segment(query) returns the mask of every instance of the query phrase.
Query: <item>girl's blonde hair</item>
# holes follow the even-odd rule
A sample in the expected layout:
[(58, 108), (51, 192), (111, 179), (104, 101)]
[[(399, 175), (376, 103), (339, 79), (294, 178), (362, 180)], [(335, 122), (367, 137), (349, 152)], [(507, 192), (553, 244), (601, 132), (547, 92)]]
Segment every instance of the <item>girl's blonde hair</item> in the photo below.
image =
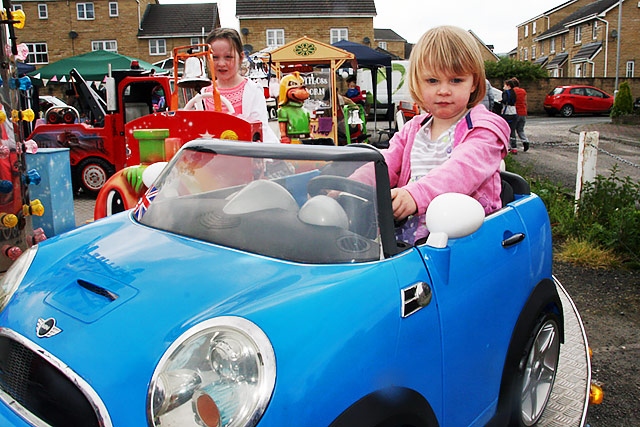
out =
[(470, 95), (467, 108), (471, 108), (481, 102), (486, 92), (486, 85), (484, 63), (477, 41), (466, 31), (456, 26), (440, 26), (428, 30), (420, 39), (411, 51), (409, 67), (409, 89), (412, 97), (423, 109), (425, 104), (421, 94), (421, 86), (424, 82), (425, 74), (429, 72), (438, 74), (453, 75), (471, 74), (476, 88)]

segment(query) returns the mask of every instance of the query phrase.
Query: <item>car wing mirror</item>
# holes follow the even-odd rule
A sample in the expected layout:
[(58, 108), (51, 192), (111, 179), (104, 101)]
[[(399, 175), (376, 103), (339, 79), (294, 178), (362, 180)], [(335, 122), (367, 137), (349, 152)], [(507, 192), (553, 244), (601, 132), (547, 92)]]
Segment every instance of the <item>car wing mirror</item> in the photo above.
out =
[(484, 209), (480, 203), (472, 197), (458, 193), (446, 193), (438, 196), (432, 200), (427, 209), (426, 216), (426, 225), (430, 233), (427, 239), (426, 245), (436, 248), (446, 248), (449, 238), (460, 238), (471, 234), (479, 229), (483, 222), (485, 217)]

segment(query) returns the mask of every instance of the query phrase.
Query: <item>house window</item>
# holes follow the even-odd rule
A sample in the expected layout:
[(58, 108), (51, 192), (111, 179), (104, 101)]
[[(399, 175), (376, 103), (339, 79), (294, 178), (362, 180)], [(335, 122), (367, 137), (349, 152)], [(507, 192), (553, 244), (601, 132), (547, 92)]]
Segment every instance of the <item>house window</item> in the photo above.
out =
[(12, 11), (23, 10), (23, 8), (21, 4), (16, 4), (12, 5)]
[(535, 60), (536, 56), (536, 46), (532, 46), (531, 49), (531, 59), (534, 60)]
[(76, 3), (77, 15), (77, 20), (91, 20), (95, 19), (94, 7), (94, 3)]
[(166, 40), (164, 39), (153, 39), (149, 40), (149, 54), (153, 56), (162, 55), (166, 55)]
[(566, 48), (566, 36), (564, 33), (561, 37), (561, 49), (563, 52)]
[(37, 64), (48, 64), (48, 49), (46, 43), (26, 43), (29, 52), (26, 61), (27, 63), (36, 65)]
[(97, 41), (92, 41), (92, 51), (103, 50), (117, 53), (117, 41), (115, 40), (99, 40)]
[(536, 34), (537, 24), (538, 23), (534, 22), (532, 24), (532, 34)]
[(285, 36), (284, 29), (267, 29), (266, 32), (267, 47), (278, 47), (284, 45), (285, 41)]
[(524, 50), (523, 56), (523, 60), (528, 60), (528, 50), (526, 47)]
[(597, 39), (598, 26), (598, 22), (596, 21), (593, 22), (592, 33), (592, 37), (593, 39)]
[(551, 38), (549, 44), (550, 42), (550, 52), (548, 53), (552, 54), (555, 53), (555, 38)]
[(382, 49), (387, 50), (387, 42), (383, 41), (379, 41), (381, 42), (378, 42), (378, 47), (380, 47)]
[(524, 28), (524, 36), (525, 38), (528, 37), (528, 25), (525, 25)]
[(541, 41), (540, 44), (540, 53), (539, 51), (540, 56), (543, 56), (544, 54), (544, 43), (545, 45), (544, 41)]
[(580, 64), (576, 64), (575, 68), (575, 72), (574, 76), (578, 78), (582, 77), (582, 65)]
[[(196, 37), (191, 37), (190, 40), (189, 44), (192, 45), (197, 45), (201, 43), (201, 42), (200, 38)], [(200, 51), (200, 47), (194, 47), (193, 49), (192, 47), (192, 52), (198, 52)]]
[(330, 43), (332, 44), (342, 40), (348, 40), (348, 29), (346, 28), (332, 28), (330, 31)]
[(634, 77), (635, 61), (627, 61), (626, 66), (626, 77), (628, 78), (632, 78)]
[(39, 19), (48, 19), (48, 12), (47, 5), (45, 4), (38, 4), (38, 15)]
[(574, 30), (574, 42), (575, 44), (579, 44), (581, 43), (582, 35), (582, 27), (578, 26), (576, 26)]
[(119, 16), (118, 3), (116, 2), (109, 2), (109, 16), (112, 17), (117, 17)]

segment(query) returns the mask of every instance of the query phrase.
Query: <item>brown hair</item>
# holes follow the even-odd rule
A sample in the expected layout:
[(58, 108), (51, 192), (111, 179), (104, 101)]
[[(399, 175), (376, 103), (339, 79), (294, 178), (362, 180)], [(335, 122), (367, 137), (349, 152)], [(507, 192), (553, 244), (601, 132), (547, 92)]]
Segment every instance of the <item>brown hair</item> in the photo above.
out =
[(471, 74), (473, 78), (473, 83), (476, 88), (470, 95), (467, 108), (471, 108), (481, 102), (486, 92), (486, 81), (484, 63), (477, 41), (466, 31), (456, 26), (438, 26), (427, 31), (413, 48), (410, 56), (409, 73), (409, 89), (412, 97), (423, 109), (425, 104), (420, 90), (424, 75), (428, 72), (434, 72), (444, 74)]
[(224, 39), (228, 40), (232, 46), (237, 52), (242, 59), (243, 55), (243, 49), (242, 40), (239, 34), (235, 29), (227, 28), (216, 28), (209, 33), (206, 39), (206, 43), (211, 44), (214, 40)]

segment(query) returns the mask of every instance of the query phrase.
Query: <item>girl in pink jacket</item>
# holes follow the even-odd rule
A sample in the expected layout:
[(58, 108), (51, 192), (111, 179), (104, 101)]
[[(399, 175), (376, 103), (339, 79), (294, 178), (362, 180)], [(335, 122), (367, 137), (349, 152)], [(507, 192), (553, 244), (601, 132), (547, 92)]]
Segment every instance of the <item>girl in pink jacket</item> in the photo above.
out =
[(408, 219), (398, 232), (398, 238), (410, 244), (428, 235), (424, 215), (430, 202), (440, 193), (455, 192), (470, 195), (481, 203), (487, 214), (501, 208), (501, 182), (499, 171), (501, 160), (507, 155), (510, 130), (505, 120), (485, 108), (481, 103), (486, 91), (484, 63), (476, 41), (468, 32), (454, 26), (441, 26), (427, 31), (412, 50), (409, 68), (409, 88), (413, 98), (427, 114), (418, 115), (408, 122), (391, 138), (389, 148), (383, 151), (388, 167), (394, 216), (397, 221)]

